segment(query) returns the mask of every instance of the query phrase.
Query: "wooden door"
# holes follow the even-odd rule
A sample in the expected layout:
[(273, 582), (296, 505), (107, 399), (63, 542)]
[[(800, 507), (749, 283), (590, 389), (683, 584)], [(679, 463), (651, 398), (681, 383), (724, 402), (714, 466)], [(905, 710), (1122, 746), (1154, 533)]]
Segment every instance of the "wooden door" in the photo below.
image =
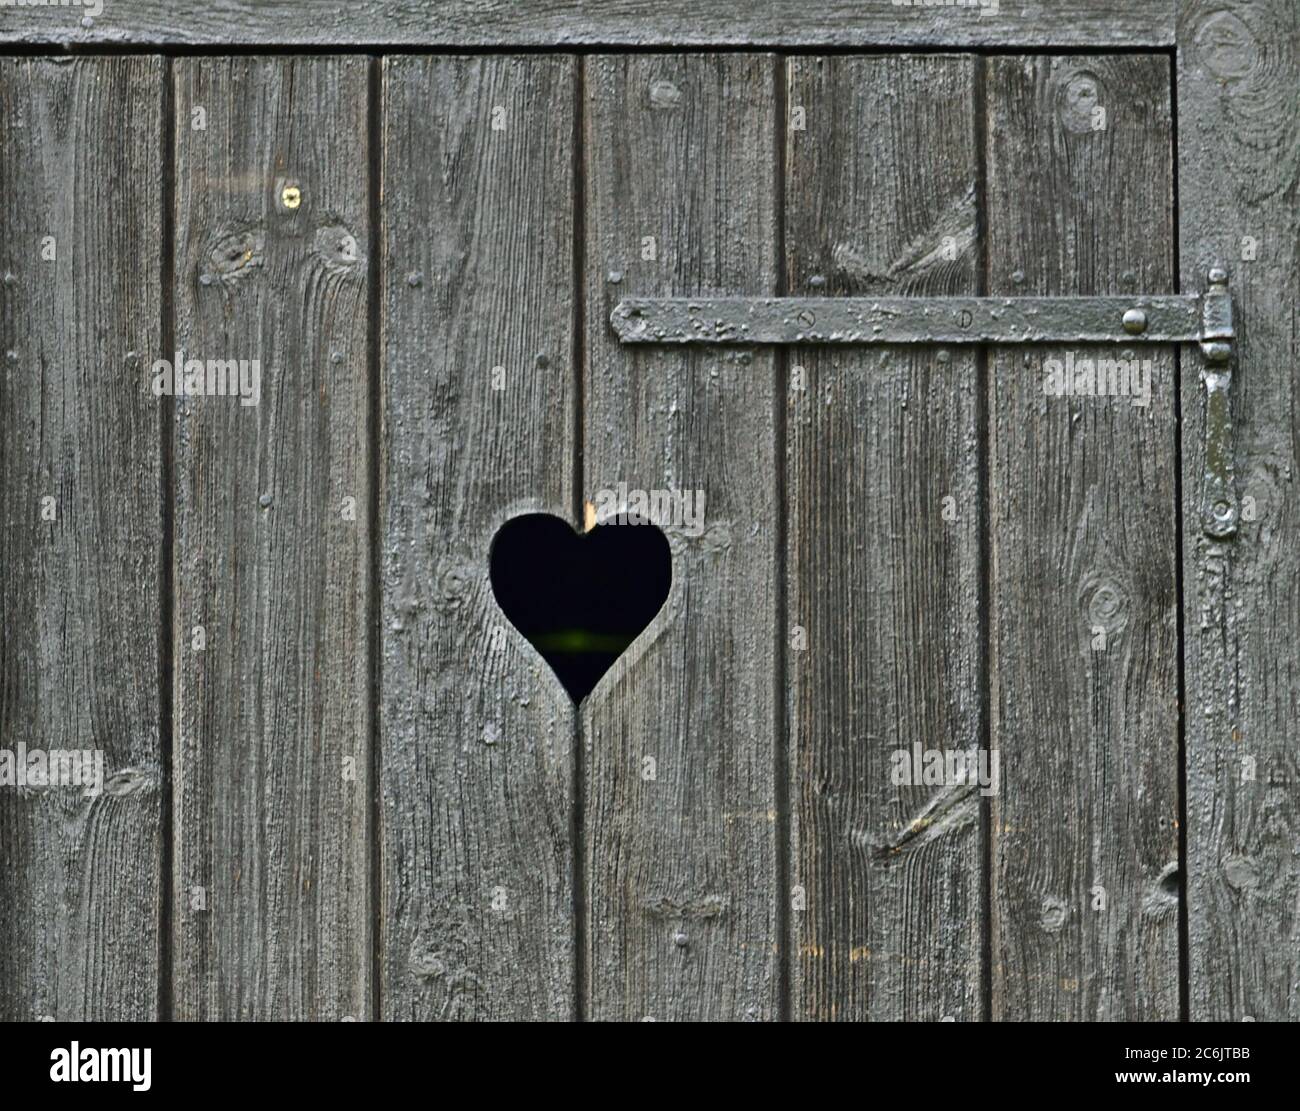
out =
[[(0, 60), (1, 558), (0, 749), (94, 749), (104, 760), (100, 792), (0, 784), (0, 1014), (15, 1019), (1079, 1020), (1294, 1017), (1294, 593), (1289, 334), (1281, 300), (1296, 278), (1295, 113), (1272, 113), (1296, 14), (1278, 0), (1206, 1), (1132, 20), (1125, 5), (1092, 4), (1075, 19), (992, 17), (988, 41), (956, 21), (804, 18), (778, 4), (769, 38), (667, 12), (652, 29), (605, 18), (557, 48), (555, 12), (479, 25), (464, 4), (418, 41), (388, 4), (389, 51), (344, 18), (332, 54), (291, 52), (312, 39), (290, 12), (275, 36), (250, 19), (252, 53), (181, 52), (150, 5), (77, 33), (124, 44), (113, 56), (35, 57), (47, 21), (0, 37), (24, 51)], [(1143, 366), (1145, 394), (1056, 395), (1044, 383), (1098, 352), (1071, 344), (624, 344), (609, 319), (625, 297), (1135, 296), (1200, 290), (1211, 263), (1228, 264), (1241, 328), (1233, 409), (1241, 530), (1230, 542), (1200, 532), (1204, 406), (1196, 349), (1137, 342), (1112, 351)], [(497, 604), (488, 566), (504, 523), (541, 512), (588, 530), (604, 490), (700, 491), (702, 527), (666, 525), (673, 579), (664, 607), (579, 705)], [(189, 356), (259, 363), (259, 398), (157, 396), (154, 366)], [(929, 757), (960, 753), (992, 779), (926, 779)], [(192, 41), (224, 42), (200, 16)]]

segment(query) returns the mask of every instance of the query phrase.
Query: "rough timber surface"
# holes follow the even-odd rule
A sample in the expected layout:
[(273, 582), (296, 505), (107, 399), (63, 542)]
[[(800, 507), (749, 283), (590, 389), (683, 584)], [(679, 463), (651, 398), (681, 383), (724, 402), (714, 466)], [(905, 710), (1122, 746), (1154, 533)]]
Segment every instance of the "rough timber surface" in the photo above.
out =
[(803, 0), (756, 0), (745, 5), (719, 0), (408, 0), (367, 0), (339, 5), (286, 0), (103, 0), (101, 13), (91, 18), (84, 7), (0, 7), (0, 42), (27, 43), (325, 47), (339, 49), (377, 45), (416, 47), (564, 47), (585, 45), (710, 47), (714, 46), (927, 46), (950, 47), (979, 46), (1164, 46), (1173, 42), (1174, 0), (1009, 0), (940, 4), (918, 0), (903, 4), (882, 0), (829, 0), (811, 5)]

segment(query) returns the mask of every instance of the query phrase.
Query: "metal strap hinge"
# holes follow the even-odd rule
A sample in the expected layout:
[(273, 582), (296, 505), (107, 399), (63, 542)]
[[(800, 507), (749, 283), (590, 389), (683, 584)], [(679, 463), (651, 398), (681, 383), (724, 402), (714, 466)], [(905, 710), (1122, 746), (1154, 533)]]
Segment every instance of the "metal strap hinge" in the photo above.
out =
[(1072, 297), (764, 297), (625, 298), (611, 312), (611, 325), (624, 344), (831, 344), (940, 344), (1197, 343), (1201, 351), (1205, 400), (1205, 464), (1201, 511), (1204, 532), (1217, 539), (1236, 535), (1238, 512), (1232, 472), (1232, 434), (1229, 395), (1234, 334), (1232, 301), (1224, 268), (1211, 268), (1205, 293), (1172, 295)]

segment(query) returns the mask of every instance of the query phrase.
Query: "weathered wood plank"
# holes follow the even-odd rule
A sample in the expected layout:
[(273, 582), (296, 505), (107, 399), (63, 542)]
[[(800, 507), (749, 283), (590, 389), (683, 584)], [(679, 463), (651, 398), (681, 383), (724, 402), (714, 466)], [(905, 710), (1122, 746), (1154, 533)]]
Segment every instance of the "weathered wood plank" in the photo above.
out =
[(1202, 288), (1211, 265), (1227, 265), (1236, 302), (1239, 343), (1232, 392), (1241, 519), (1235, 541), (1212, 543), (1201, 534), (1200, 510), (1204, 405), (1198, 350), (1186, 348), (1182, 364), (1187, 819), (1189, 1010), (1191, 1020), (1297, 1020), (1300, 1014), (1300, 870), (1300, 803), (1297, 798), (1300, 741), (1300, 492), (1297, 488), (1297, 409), (1300, 399), (1295, 370), (1300, 334), (1295, 298), (1300, 277), (1300, 11), (1292, 0), (1240, 0), (1232, 5), (1189, 0), (1182, 5), (1179, 74), (1181, 276), (1184, 289)]
[[(913, 747), (969, 751), (982, 745), (980, 505), (975, 352), (933, 347), (840, 350), (801, 346), (790, 350), (787, 388), (789, 497), (788, 566), (789, 622), (806, 630), (806, 649), (788, 651), (792, 877), (807, 905), (793, 911), (792, 1013), (796, 1018), (858, 1020), (980, 1018), (983, 860), (979, 785), (896, 783), (897, 751), (913, 757)], [(786, 244), (791, 294), (939, 296), (977, 293), (975, 62), (967, 57), (795, 58), (788, 63), (788, 105), (806, 129), (787, 128)]]
[[(1125, 348), (995, 349), (988, 380), (991, 579), (990, 646), (992, 737), (1001, 754), (1002, 789), (992, 806), (992, 1011), (994, 1019), (1175, 1019), (1179, 1016), (1178, 734), (1174, 359), (1169, 348), (1134, 348), (1129, 354), (1151, 360), (1149, 405), (1135, 404), (1132, 396), (1045, 396), (1046, 359), (1126, 355)], [(993, 59), (987, 61), (988, 293), (1074, 295), (1168, 292), (1173, 287), (1172, 132), (1167, 58), (1144, 56)]]
[(364, 58), (181, 59), (175, 70), (176, 166), (175, 344), (185, 359), (258, 361), (261, 398), (211, 396), (175, 398), (174, 669), (175, 715), (174, 1006), (183, 1019), (362, 1019), (371, 1013), (369, 592), (371, 477), (368, 445), (368, 63)]
[(836, 0), (811, 6), (801, 0), (760, 0), (744, 5), (665, 0), (654, 4), (601, 0), (368, 0), (325, 8), (295, 0), (214, 0), (182, 5), (175, 0), (84, 0), (81, 7), (0, 8), (0, 42), (232, 44), (344, 47), (382, 44), (425, 47), (614, 45), (967, 46), (1163, 46), (1173, 42), (1175, 0), (1150, 0), (1138, 6), (1127, 0), (954, 0), (949, 3)]
[(39, 751), (100, 749), (104, 791), (88, 798), (77, 787), (0, 786), (0, 1017), (6, 1020), (151, 1020), (159, 1014), (163, 751), (159, 742), (162, 551), (161, 407), (149, 392), (148, 367), (161, 346), (162, 193), (156, 164), (162, 143), (162, 63), (155, 58), (78, 60), (6, 59), (0, 65), (0, 465), (0, 746), (16, 757), (19, 744)]
[(613, 302), (626, 295), (762, 294), (775, 292), (777, 267), (775, 186), (776, 64), (772, 57), (748, 55), (590, 57), (586, 62), (587, 267), (584, 489), (589, 498), (624, 481), (630, 489), (702, 492), (704, 516), (700, 535), (666, 527), (674, 557), (672, 591), (658, 617), (592, 693), (582, 708), (588, 1015), (597, 1019), (739, 1019), (776, 1017), (778, 989), (775, 750), (775, 667), (777, 610), (775, 364), (771, 351), (630, 349), (620, 346), (608, 323)]
[(382, 1009), (386, 1019), (567, 1019), (575, 1014), (572, 807), (575, 710), (558, 678), (498, 609), (489, 580), (489, 549), (499, 525), (521, 512), (548, 512), (571, 520), (574, 507), (575, 394), (573, 173), (577, 71), (569, 57), (386, 59), (384, 73), (384, 288), (381, 497), (382, 569)]

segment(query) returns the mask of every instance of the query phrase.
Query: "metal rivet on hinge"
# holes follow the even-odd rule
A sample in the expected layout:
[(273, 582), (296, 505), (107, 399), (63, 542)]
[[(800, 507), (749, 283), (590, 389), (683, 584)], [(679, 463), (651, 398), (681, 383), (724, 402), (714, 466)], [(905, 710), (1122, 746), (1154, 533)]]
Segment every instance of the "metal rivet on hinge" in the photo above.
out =
[(1124, 313), (1122, 320), (1124, 329), (1128, 334), (1139, 335), (1146, 331), (1148, 320), (1146, 312), (1137, 308), (1131, 308)]

